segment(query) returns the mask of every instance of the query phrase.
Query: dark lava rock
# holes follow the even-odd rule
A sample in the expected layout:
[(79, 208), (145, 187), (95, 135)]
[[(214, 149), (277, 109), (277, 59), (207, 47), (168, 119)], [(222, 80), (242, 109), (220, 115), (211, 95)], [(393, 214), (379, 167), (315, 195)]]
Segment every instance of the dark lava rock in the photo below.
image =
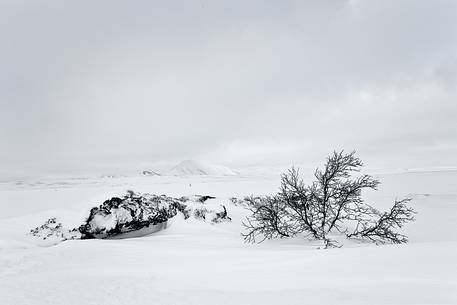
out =
[(55, 217), (49, 219), (42, 225), (30, 230), (29, 234), (40, 239), (44, 240), (48, 240), (56, 242), (59, 242), (71, 239), (79, 239), (81, 236), (77, 229), (72, 229), (70, 230), (64, 227), (63, 227), (62, 223), (58, 221)]
[(219, 212), (217, 212), (212, 220), (213, 223), (218, 223), (226, 221), (230, 221), (232, 220), (228, 215), (226, 207), (223, 205), (222, 204), (223, 211)]
[(141, 173), (142, 175), (147, 176), (160, 176), (160, 174), (154, 171), (150, 170), (143, 170)]
[(178, 211), (186, 212), (186, 206), (178, 200), (164, 195), (159, 196), (146, 194), (137, 194), (132, 191), (128, 191), (126, 195), (122, 197), (114, 197), (104, 202), (99, 207), (95, 207), (90, 210), (89, 216), (84, 224), (78, 227), (83, 239), (98, 238), (106, 238), (120, 234), (150, 227), (152, 230), (155, 225), (165, 223), (169, 219), (175, 216)]
[(119, 197), (113, 197), (105, 201), (100, 205), (91, 209), (87, 218), (79, 227), (71, 230), (66, 228), (55, 218), (51, 218), (42, 225), (31, 230), (29, 234), (40, 239), (57, 243), (68, 239), (121, 238), (127, 238), (143, 236), (165, 229), (169, 219), (181, 213), (185, 219), (193, 218), (214, 224), (231, 220), (227, 213), (226, 207), (222, 205), (223, 210), (216, 210), (204, 201), (216, 197), (205, 195), (196, 195), (188, 197), (174, 198), (163, 195), (143, 194), (127, 191), (126, 195)]
[(197, 195), (198, 199), (199, 202), (203, 203), (209, 199), (213, 199), (217, 198), (212, 196), (206, 195)]

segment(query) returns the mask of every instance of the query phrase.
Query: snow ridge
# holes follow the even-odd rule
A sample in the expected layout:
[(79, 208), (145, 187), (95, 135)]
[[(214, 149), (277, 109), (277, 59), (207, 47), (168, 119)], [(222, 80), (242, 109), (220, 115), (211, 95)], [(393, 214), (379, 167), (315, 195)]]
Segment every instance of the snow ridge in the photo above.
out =
[(181, 162), (168, 171), (166, 175), (179, 176), (198, 176), (202, 175), (223, 176), (230, 176), (237, 175), (237, 173), (231, 169), (225, 166), (211, 164), (201, 161), (190, 160), (186, 160)]

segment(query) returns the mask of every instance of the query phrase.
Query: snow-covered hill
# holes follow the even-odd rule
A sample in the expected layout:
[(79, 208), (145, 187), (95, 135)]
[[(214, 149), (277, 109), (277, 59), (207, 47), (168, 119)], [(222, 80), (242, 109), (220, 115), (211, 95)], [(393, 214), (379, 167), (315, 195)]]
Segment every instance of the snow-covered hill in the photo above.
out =
[(237, 175), (237, 173), (229, 168), (221, 165), (216, 165), (201, 161), (190, 160), (186, 160), (181, 162), (168, 171), (166, 175), (179, 176), (196, 176), (200, 175), (223, 176), (230, 176)]

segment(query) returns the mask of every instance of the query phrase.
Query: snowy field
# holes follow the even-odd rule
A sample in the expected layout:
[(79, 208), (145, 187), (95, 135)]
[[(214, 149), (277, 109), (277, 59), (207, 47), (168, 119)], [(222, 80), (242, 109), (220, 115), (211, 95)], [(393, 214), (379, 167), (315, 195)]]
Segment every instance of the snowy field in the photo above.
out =
[[(241, 236), (241, 221), (247, 213), (244, 209), (231, 203), (228, 198), (277, 192), (280, 177), (276, 174), (241, 174), (226, 176), (145, 176), (86, 178), (55, 178), (29, 179), (0, 182), (0, 305), (42, 304), (108, 304), (310, 304), (457, 304), (457, 169), (440, 170), (397, 171), (374, 174), (382, 183), (379, 191), (365, 194), (366, 201), (377, 207), (385, 208), (393, 203), (394, 199), (409, 196), (413, 198), (411, 205), (417, 210), (416, 221), (405, 228), (411, 242), (405, 245), (391, 245), (379, 246), (349, 242), (339, 249), (316, 249), (321, 245), (301, 238), (267, 241), (261, 244), (245, 244)], [(123, 194), (127, 189), (155, 194), (164, 194), (177, 197), (195, 194), (217, 196), (208, 203), (215, 206), (225, 205), (233, 221), (216, 225), (196, 220), (184, 220), (177, 216), (166, 230), (145, 237), (117, 240), (76, 240), (50, 245), (25, 234), (51, 217), (56, 217), (69, 227), (78, 226), (88, 214), (90, 208), (113, 196)]]

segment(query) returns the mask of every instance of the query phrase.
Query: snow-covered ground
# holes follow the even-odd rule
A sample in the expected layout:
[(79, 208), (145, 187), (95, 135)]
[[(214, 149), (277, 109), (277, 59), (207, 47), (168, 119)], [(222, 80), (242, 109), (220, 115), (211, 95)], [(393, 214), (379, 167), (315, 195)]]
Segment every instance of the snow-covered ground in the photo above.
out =
[[(228, 198), (256, 194), (274, 193), (279, 185), (279, 176), (275, 174), (200, 176), (149, 176), (86, 178), (47, 178), (0, 182), (0, 304), (97, 304), (372, 304), (457, 304), (457, 169), (441, 169), (432, 171), (423, 170), (383, 172), (375, 175), (383, 182), (379, 191), (365, 194), (367, 201), (380, 208), (386, 208), (397, 197), (412, 196), (412, 204), (417, 211), (416, 221), (405, 228), (410, 240), (410, 244), (377, 246), (352, 242), (339, 249), (317, 250), (318, 244), (301, 238), (267, 241), (259, 245), (245, 244), (240, 236), (241, 222), (246, 212), (242, 207), (232, 204)], [(208, 203), (217, 206), (224, 203), (233, 222), (216, 225), (193, 219), (185, 220), (177, 215), (167, 229), (145, 237), (117, 240), (73, 240), (50, 246), (25, 234), (54, 215), (69, 227), (80, 225), (92, 206), (98, 205), (111, 196), (123, 194), (127, 189), (177, 197), (196, 194), (217, 196)]]

